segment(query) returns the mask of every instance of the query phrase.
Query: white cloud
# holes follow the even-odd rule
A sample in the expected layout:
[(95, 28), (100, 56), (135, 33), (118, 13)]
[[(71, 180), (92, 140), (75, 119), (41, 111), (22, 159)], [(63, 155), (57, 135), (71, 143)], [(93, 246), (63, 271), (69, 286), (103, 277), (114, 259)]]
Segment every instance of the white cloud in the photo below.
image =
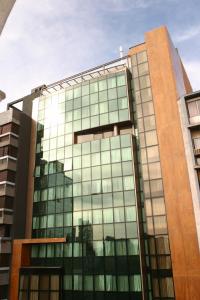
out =
[[(106, 10), (110, 10), (114, 12), (122, 12), (129, 11), (132, 9), (144, 9), (148, 8), (152, 6), (156, 6), (156, 5), (164, 2), (161, 0), (101, 0), (100, 4), (103, 9)], [(176, 0), (165, 0), (165, 5), (166, 3), (167, 2), (176, 2)], [(95, 0), (97, 1), (99, 0)]]
[(183, 42), (191, 39), (195, 37), (200, 36), (200, 25), (196, 25), (186, 29), (185, 31), (183, 30), (177, 34), (176, 34), (174, 38), (175, 42)]
[[(94, 13), (95, 7), (86, 5), (87, 9), (82, 4), (81, 0), (69, 0), (65, 1), (61, 0), (52, 1), (46, 0), (38, 0), (36, 6), (34, 0), (18, 0), (0, 39), (0, 80), (1, 84), (0, 88), (6, 91), (8, 99), (12, 101), (29, 93), (31, 89), (43, 83), (47, 84), (90, 67), (94, 66), (101, 57), (101, 53), (107, 51), (109, 38), (107, 32), (102, 29), (101, 22)], [(86, 0), (85, 3), (91, 0)]]

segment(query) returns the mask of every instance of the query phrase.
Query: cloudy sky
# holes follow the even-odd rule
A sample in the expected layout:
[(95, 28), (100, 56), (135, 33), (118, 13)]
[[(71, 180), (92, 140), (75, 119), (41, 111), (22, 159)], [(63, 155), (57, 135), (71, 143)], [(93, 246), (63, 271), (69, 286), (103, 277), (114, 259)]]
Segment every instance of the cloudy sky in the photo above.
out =
[[(167, 25), (174, 43), (178, 49), (191, 81), (194, 90), (200, 89), (200, 22), (199, 18), (200, 0), (80, 0), (17, 0), (0, 38), (0, 88), (6, 92), (8, 101), (13, 101), (29, 93), (32, 88), (42, 84), (48, 84), (78, 72), (119, 57), (119, 46), (123, 45), (125, 55), (130, 46), (143, 42), (145, 32), (161, 25)], [(0, 104), (0, 111), (6, 105)]]

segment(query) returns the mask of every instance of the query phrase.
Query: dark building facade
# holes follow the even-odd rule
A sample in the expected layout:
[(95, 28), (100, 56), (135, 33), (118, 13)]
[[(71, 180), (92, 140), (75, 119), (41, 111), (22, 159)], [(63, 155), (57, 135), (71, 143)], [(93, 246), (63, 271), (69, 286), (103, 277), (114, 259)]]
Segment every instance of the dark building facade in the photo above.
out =
[(26, 224), (24, 236), (19, 236), (14, 240), (10, 286), (10, 299), (156, 299), (199, 299), (200, 261), (198, 239), (198, 227), (196, 222), (187, 164), (178, 100), (183, 95), (191, 91), (188, 79), (176, 50), (171, 42), (165, 27), (161, 27), (146, 34), (144, 43), (131, 48), (127, 56), (73, 76), (50, 85), (40, 87), (21, 101), (26, 112), (32, 117), (32, 123), (29, 133), (30, 143), (27, 173), (26, 193)]
[[(30, 126), (30, 119), (23, 113), (15, 109), (12, 109), (0, 114), (0, 215), (1, 213), (0, 222), (0, 293), (1, 299), (6, 299), (8, 294), (9, 280), (10, 264), (12, 248), (12, 240), (15, 238), (23, 238), (25, 234), (26, 214), (22, 213), (26, 206), (27, 175), (28, 165), (29, 141), (29, 135), (28, 137)], [(21, 176), (17, 176), (17, 174), (21, 174)]]

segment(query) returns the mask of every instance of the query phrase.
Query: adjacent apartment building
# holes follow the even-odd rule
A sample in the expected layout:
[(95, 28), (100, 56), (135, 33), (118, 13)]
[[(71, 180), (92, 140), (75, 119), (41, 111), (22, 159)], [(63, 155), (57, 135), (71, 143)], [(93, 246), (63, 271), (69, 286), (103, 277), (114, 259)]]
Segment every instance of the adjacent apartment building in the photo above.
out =
[[(162, 27), (146, 33), (144, 43), (131, 47), (126, 56), (46, 86), (37, 87), (30, 95), (9, 104), (8, 111), (26, 116), (28, 126), (24, 123), (19, 132), (19, 137), (25, 131), (29, 138), (23, 143), (28, 147), (23, 163), (28, 167), (21, 172), (17, 163), (16, 176), (22, 181), (15, 186), (24, 187), (23, 191), (14, 198), (13, 202), (21, 201), (16, 207), (15, 215), (25, 219), (24, 232), (20, 231), (20, 224), (14, 218), (12, 226), (21, 234), (13, 236), (10, 272), (9, 299), (33, 300), (46, 299), (87, 299), (96, 300), (117, 299), (198, 300), (200, 293), (199, 219), (199, 198), (193, 196), (193, 184), (199, 194), (199, 182), (194, 183), (190, 174), (187, 151), (186, 128), (181, 112), (181, 104), (186, 94), (192, 92), (190, 84), (179, 56), (171, 41), (166, 28)], [(23, 112), (19, 112), (15, 107), (21, 102)]]
[(14, 6), (16, 0), (1, 0), (0, 5), (0, 36), (1, 34), (1, 33), (4, 27), (8, 17), (13, 7), (13, 4)]

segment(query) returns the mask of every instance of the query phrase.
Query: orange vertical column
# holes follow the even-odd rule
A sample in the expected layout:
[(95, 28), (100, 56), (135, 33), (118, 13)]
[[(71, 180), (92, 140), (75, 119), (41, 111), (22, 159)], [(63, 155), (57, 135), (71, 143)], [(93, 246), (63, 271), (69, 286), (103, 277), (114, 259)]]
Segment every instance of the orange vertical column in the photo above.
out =
[(200, 300), (200, 256), (197, 237), (191, 193), (185, 154), (177, 99), (190, 90), (190, 85), (176, 50), (171, 42), (167, 31), (165, 27), (161, 27), (146, 34), (146, 45), (148, 57), (154, 104), (158, 137), (160, 150), (161, 167), (162, 171), (167, 216), (171, 253), (176, 300)]
[(19, 277), (19, 274), (20, 268), (23, 264), (23, 266), (28, 266), (30, 263), (30, 251), (28, 247), (28, 245), (22, 245), (24, 244), (20, 241), (16, 240), (14, 241), (13, 242), (13, 247), (12, 256), (11, 267), (12, 273), (11, 271), (10, 286), (10, 290), (9, 299), (16, 300), (18, 299)]

